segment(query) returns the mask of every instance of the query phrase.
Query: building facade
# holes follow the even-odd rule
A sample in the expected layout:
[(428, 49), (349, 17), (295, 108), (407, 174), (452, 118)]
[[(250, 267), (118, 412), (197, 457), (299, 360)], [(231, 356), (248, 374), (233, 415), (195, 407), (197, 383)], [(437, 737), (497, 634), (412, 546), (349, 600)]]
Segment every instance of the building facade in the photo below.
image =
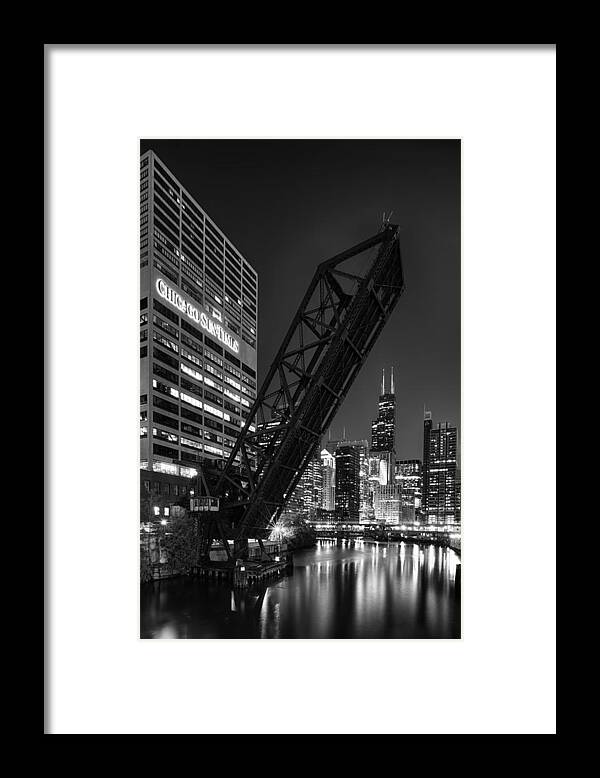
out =
[(422, 505), (424, 517), (426, 519), (427, 511), (427, 498), (429, 487), (430, 455), (431, 441), (431, 433), (433, 424), (431, 412), (424, 409), (423, 443), (422, 474)]
[(380, 524), (397, 525), (401, 524), (402, 514), (402, 504), (401, 485), (395, 482), (391, 484), (384, 484), (376, 483), (373, 489), (373, 502), (374, 520)]
[(320, 507), (324, 511), (331, 512), (335, 510), (335, 478), (336, 474), (335, 467), (335, 456), (334, 451), (326, 447), (321, 450), (320, 458), (321, 460), (321, 480), (322, 484), (321, 501)]
[(202, 460), (227, 460), (256, 396), (258, 278), (255, 270), (204, 211), (194, 197), (151, 150), (140, 157), (140, 465), (144, 481), (153, 481), (148, 472), (171, 476), (175, 483), (195, 478)]
[(338, 442), (337, 446), (348, 446), (354, 448), (358, 452), (359, 466), (358, 480), (359, 496), (359, 521), (365, 522), (372, 517), (373, 510), (369, 478), (369, 447), (367, 439), (351, 440)]
[(397, 460), (395, 472), (395, 482), (400, 485), (401, 497), (401, 523), (407, 525), (414, 525), (420, 523), (422, 516), (422, 461), (415, 459), (413, 460)]
[(322, 500), (323, 486), (323, 477), (320, 454), (316, 454), (308, 463), (304, 472), (301, 477), (298, 485), (301, 499), (301, 517), (305, 520), (311, 522), (317, 521)]
[(359, 455), (359, 522), (366, 523), (371, 520), (373, 516), (373, 508), (369, 477), (369, 458), (370, 452), (367, 440), (353, 441), (353, 445), (358, 449)]
[(336, 516), (339, 521), (357, 523), (359, 519), (360, 503), (360, 458), (358, 448), (348, 445), (338, 445), (335, 452), (335, 471), (336, 475), (335, 488), (335, 500)]
[(424, 421), (423, 482), (423, 501), (424, 519), (427, 524), (449, 529), (459, 526), (461, 518), (460, 497), (460, 475), (457, 459), (457, 427), (447, 422), (438, 423), (436, 427), (433, 426), (430, 413)]

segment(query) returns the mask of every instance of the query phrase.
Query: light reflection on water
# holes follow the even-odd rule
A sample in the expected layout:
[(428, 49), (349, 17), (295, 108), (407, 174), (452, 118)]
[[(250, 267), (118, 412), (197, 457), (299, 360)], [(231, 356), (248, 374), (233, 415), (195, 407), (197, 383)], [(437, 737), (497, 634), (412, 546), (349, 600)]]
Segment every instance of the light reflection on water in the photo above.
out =
[(251, 590), (234, 590), (226, 584), (187, 579), (175, 579), (143, 585), (141, 595), (141, 638), (460, 638), (460, 581), (456, 578), (459, 559), (452, 550), (406, 543), (383, 543), (363, 541), (323, 541), (314, 548), (297, 552), (294, 556), (294, 571), (266, 588)]

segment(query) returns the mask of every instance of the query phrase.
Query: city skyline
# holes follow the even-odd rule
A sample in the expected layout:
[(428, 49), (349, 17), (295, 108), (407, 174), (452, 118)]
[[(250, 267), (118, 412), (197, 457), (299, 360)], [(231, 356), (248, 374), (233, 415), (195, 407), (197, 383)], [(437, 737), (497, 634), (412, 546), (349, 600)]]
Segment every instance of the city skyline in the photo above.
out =
[(354, 439), (345, 432), (341, 438), (331, 438), (328, 431), (288, 500), (283, 514), (288, 520), (298, 516), (320, 528), (339, 524), (386, 525), (406, 528), (435, 527), (460, 532), (461, 512), (461, 476), (458, 455), (458, 428), (445, 420), (433, 420), (431, 411), (425, 411), (423, 416), (421, 450), (418, 457), (403, 459), (396, 457), (394, 444), (395, 402), (393, 368), (387, 375), (383, 367), (380, 389), (377, 418), (373, 420), (371, 442), (366, 439)]
[[(142, 486), (143, 492), (180, 497), (193, 488), (188, 479), (195, 478), (202, 461), (227, 460), (257, 392), (258, 274), (204, 210), (198, 201), (152, 149), (140, 156), (140, 270), (141, 274), (140, 327), (141, 390), (140, 401), (140, 431)], [(372, 418), (370, 440), (353, 438), (344, 425), (342, 439), (331, 440), (331, 427), (322, 430), (321, 440), (295, 490), (288, 496), (283, 513), (289, 518), (296, 513), (314, 521), (328, 499), (322, 491), (327, 479), (320, 458), (325, 437), (334, 458), (335, 490), (335, 520), (401, 522), (407, 497), (400, 488), (406, 479), (397, 470), (401, 462), (414, 461), (397, 457), (396, 440), (397, 408), (393, 365), (382, 368), (376, 418)], [(460, 519), (460, 466), (457, 456), (458, 427), (445, 420), (432, 430), (432, 412), (424, 410), (422, 449), (424, 514), (414, 501), (414, 483), (410, 486), (413, 520), (430, 517), (438, 524), (439, 516)], [(432, 464), (432, 503), (428, 510), (427, 503), (430, 452)], [(274, 430), (280, 425), (271, 408), (271, 421), (257, 427)], [(288, 401), (282, 394), (280, 411), (287, 413)], [(252, 453), (247, 465), (258, 467)], [(239, 452), (234, 456), (238, 467), (243, 462)], [(267, 436), (258, 446), (269, 445)]]
[[(359, 494), (360, 524), (382, 523), (413, 526), (426, 525), (459, 529), (461, 520), (461, 475), (458, 455), (458, 428), (443, 420), (433, 421), (431, 412), (426, 412), (423, 419), (420, 457), (405, 459), (396, 457), (394, 452), (371, 447), (367, 440), (354, 439), (347, 435), (339, 439), (324, 440), (310, 464), (311, 470), (315, 462), (321, 462), (321, 494), (320, 507), (325, 510), (319, 513), (313, 500), (306, 501), (303, 491), (306, 477), (302, 476), (291, 498), (292, 507), (287, 515), (298, 512), (307, 520), (318, 523), (356, 522), (358, 517), (347, 514), (346, 496), (342, 500), (337, 493), (339, 478), (336, 465), (339, 453), (346, 455), (353, 448), (364, 464), (356, 465), (354, 476), (355, 486)], [(347, 475), (342, 475), (342, 487), (346, 495), (348, 490)], [(380, 400), (389, 396), (382, 381)], [(381, 457), (384, 456), (387, 467), (381, 470)], [(314, 474), (311, 479), (311, 490), (314, 486)]]
[[(364, 438), (365, 442), (373, 439), (374, 427), (381, 413), (381, 401), (384, 396), (396, 395), (393, 374), (393, 365), (390, 369), (391, 373), (389, 379), (385, 378), (385, 365), (382, 369), (382, 382), (375, 406), (379, 409), (377, 414), (373, 414), (370, 423), (370, 435)], [(359, 440), (360, 436), (353, 434), (354, 424), (347, 428), (344, 424), (341, 429), (341, 435), (336, 435), (337, 425), (332, 424), (322, 441), (321, 448), (326, 447), (329, 442), (337, 443)], [(396, 450), (397, 442), (397, 424), (398, 404), (394, 402), (394, 422), (392, 434), (394, 446), (395, 462), (408, 461), (421, 457), (423, 453), (423, 437), (411, 456), (401, 457)], [(431, 420), (433, 411), (424, 405), (419, 423), (422, 425), (425, 420)], [(460, 466), (460, 424), (455, 424), (457, 439), (457, 461)], [(452, 420), (443, 419), (438, 416), (436, 424), (452, 424)], [(372, 445), (368, 445), (371, 451), (375, 451)], [(386, 392), (385, 386), (389, 386), (390, 391)]]
[(460, 425), (460, 141), (267, 141), (153, 140), (141, 140), (141, 151), (154, 150), (255, 268), (259, 277), (258, 336), (258, 384), (262, 382), (279, 345), (280, 339), (318, 263), (378, 229), (384, 212), (400, 225), (407, 288), (401, 305), (396, 309), (334, 420), (330, 437), (341, 437), (345, 427), (347, 437), (371, 439), (370, 423), (377, 409), (377, 388), (382, 368), (394, 367), (396, 402), (396, 456), (405, 460), (420, 456), (423, 406), (432, 409), (436, 417)]

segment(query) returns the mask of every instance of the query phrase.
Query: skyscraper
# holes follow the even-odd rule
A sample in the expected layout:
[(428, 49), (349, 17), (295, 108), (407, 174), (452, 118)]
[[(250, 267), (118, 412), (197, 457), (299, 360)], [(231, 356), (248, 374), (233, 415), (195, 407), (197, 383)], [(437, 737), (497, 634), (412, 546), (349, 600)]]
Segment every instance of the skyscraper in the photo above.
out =
[(432, 423), (432, 417), (431, 412), (424, 409), (423, 447), (423, 457), (422, 461), (423, 465), (422, 486), (422, 504), (424, 516), (426, 518), (427, 509), (426, 507), (429, 484), (430, 456), (430, 450)]
[(320, 456), (321, 460), (322, 483), (321, 502), (320, 506), (323, 511), (332, 512), (335, 510), (335, 475), (336, 477), (334, 448), (326, 447), (322, 449)]
[(354, 522), (358, 522), (360, 506), (360, 458), (358, 449), (350, 445), (341, 445), (336, 448), (335, 455), (336, 480), (335, 485), (335, 499), (336, 513), (338, 520)]
[(176, 487), (195, 477), (200, 459), (222, 460), (228, 457), (256, 395), (258, 277), (254, 269), (153, 151), (147, 151), (140, 160), (140, 454), (141, 476), (146, 488), (153, 488), (157, 477), (168, 493), (170, 478)]
[(395, 441), (395, 424), (396, 408), (394, 387), (393, 366), (391, 372), (390, 391), (386, 394), (385, 387), (385, 368), (382, 372), (381, 392), (378, 403), (378, 414), (371, 426), (371, 440), (369, 473), (371, 478), (376, 477), (381, 485), (389, 485), (394, 483)]
[[(359, 459), (359, 518), (361, 522), (365, 522), (372, 517), (372, 501), (369, 477), (369, 447), (367, 439), (350, 440), (344, 439), (342, 440), (329, 440), (326, 447), (322, 452), (322, 461), (324, 453), (335, 456), (335, 453), (339, 447), (351, 447), (357, 450)], [(335, 463), (334, 465), (333, 475), (335, 476)]]
[(363, 524), (372, 519), (373, 511), (369, 477), (369, 446), (367, 440), (354, 441), (350, 444), (358, 448), (359, 456), (359, 519)]
[(373, 489), (373, 505), (374, 517), (376, 522), (394, 525), (400, 524), (402, 516), (401, 487), (399, 483), (384, 484), (376, 483)]
[(402, 524), (410, 525), (421, 519), (422, 501), (422, 464), (420, 460), (399, 460), (396, 462), (395, 477), (396, 483), (400, 484), (401, 494), (402, 513), (401, 520)]
[(439, 527), (450, 528), (460, 524), (460, 476), (457, 461), (457, 428), (446, 422), (438, 423), (436, 427), (432, 427), (431, 414), (427, 413), (424, 421), (423, 482), (423, 506), (426, 522)]
[(321, 464), (321, 457), (318, 452), (310, 460), (305, 470), (300, 479), (299, 485), (299, 489), (301, 496), (301, 517), (308, 521), (313, 522), (317, 520), (321, 506), (323, 487), (323, 476)]

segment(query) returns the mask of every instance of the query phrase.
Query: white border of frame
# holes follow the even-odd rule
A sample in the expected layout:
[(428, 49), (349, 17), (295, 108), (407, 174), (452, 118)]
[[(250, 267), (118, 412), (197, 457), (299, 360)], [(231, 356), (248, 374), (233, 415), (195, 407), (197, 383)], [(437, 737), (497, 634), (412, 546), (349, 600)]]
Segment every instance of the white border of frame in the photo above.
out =
[[(555, 727), (555, 48), (370, 45), (360, 48), (226, 46), (136, 47), (51, 45), (46, 48), (48, 183), (49, 426), (48, 563), (48, 733), (553, 733)], [(130, 474), (137, 459), (138, 313), (138, 158), (140, 137), (311, 137), (462, 138), (463, 167), (463, 388), (462, 433), (464, 544), (463, 639), (459, 641), (151, 641), (138, 640), (137, 541), (138, 480)], [(253, 697), (254, 715), (237, 722), (231, 715), (233, 701), (248, 690), (265, 688), (262, 679), (278, 692)], [(335, 673), (319, 671), (321, 663), (334, 663)]]

